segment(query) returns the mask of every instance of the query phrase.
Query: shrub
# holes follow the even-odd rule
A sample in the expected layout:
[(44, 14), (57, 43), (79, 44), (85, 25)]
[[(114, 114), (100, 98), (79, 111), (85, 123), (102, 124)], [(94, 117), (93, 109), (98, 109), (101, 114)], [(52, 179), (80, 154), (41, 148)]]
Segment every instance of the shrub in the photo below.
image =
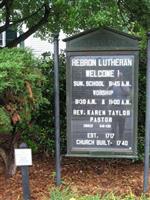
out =
[(9, 48), (5, 48), (0, 51), (0, 134), (5, 132), (10, 133), (15, 125), (20, 131), (23, 124), (30, 125), (33, 111), (38, 108), (41, 103), (45, 100), (42, 95), (42, 85), (44, 81), (44, 77), (38, 67), (41, 63), (36, 59), (35, 59), (31, 53), (27, 50), (19, 48), (7, 49)]
[[(55, 108), (54, 101), (54, 64), (53, 59), (48, 56), (41, 60), (41, 62), (40, 69), (45, 77), (45, 81), (42, 90), (42, 95), (49, 101), (43, 101), (34, 113), (33, 116), (35, 122), (32, 127), (26, 127), (26, 129), (24, 132), (23, 136), (27, 143), (35, 149), (33, 150), (39, 150), (39, 151), (51, 153), (52, 155), (54, 154), (55, 144), (55, 139), (54, 118), (54, 106)], [(66, 149), (66, 99), (65, 72), (65, 57), (63, 53), (62, 55), (61, 53), (59, 62), (60, 74), (60, 107), (61, 139), (61, 149), (63, 153)]]

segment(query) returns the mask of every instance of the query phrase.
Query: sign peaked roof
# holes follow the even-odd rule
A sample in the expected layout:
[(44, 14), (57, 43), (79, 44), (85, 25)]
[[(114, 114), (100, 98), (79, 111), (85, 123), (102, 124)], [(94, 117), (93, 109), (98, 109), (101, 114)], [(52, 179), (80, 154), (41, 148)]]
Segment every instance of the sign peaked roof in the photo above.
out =
[(103, 50), (138, 50), (138, 42), (140, 39), (140, 38), (114, 29), (106, 27), (102, 27), (104, 28), (96, 28), (84, 31), (80, 33), (74, 35), (70, 37), (64, 39), (63, 41), (67, 42), (67, 51), (85, 51), (96, 50), (94, 51)]

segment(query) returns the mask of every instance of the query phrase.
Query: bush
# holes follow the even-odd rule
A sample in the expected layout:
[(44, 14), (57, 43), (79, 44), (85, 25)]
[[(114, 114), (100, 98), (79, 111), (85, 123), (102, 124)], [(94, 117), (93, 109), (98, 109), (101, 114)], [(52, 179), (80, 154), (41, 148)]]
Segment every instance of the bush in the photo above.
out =
[(6, 112), (4, 108), (0, 107), (0, 129), (2, 133), (10, 133), (8, 132), (12, 131), (12, 129), (10, 117), (7, 112)]
[[(40, 108), (39, 106), (34, 113), (32, 117), (33, 117), (35, 122), (32, 127), (27, 127), (25, 131), (24, 132), (23, 137), (28, 144), (33, 147), (34, 150), (54, 154), (55, 144), (55, 139), (54, 118), (54, 106), (55, 108), (54, 101), (54, 64), (53, 59), (52, 59), (48, 56), (41, 60), (41, 63), (40, 68), (45, 77), (45, 81), (42, 90), (42, 94), (48, 101), (49, 102), (44, 102), (40, 104)], [(66, 149), (66, 103), (65, 74), (65, 58), (64, 54), (60, 54), (60, 60), (59, 64), (60, 68), (60, 112), (61, 134), (61, 148), (62, 154)]]
[(16, 131), (21, 132), (25, 125), (30, 127), (32, 118), (32, 113), (38, 108), (40, 104), (44, 102), (45, 100), (42, 95), (42, 85), (44, 81), (44, 77), (38, 67), (40, 65), (40, 61), (34, 58), (32, 54), (29, 50), (18, 48), (13, 48), (11, 49), (5, 48), (0, 51), (0, 133), (13, 133), (10, 131), (14, 130), (14, 125), (17, 129)]

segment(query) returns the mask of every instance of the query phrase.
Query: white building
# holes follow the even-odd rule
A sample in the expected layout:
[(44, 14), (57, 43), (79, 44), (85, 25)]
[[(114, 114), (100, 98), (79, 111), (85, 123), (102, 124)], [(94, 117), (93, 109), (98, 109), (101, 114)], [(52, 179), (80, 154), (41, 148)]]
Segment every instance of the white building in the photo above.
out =
[[(47, 41), (41, 40), (41, 39), (34, 36), (36, 34), (33, 34), (25, 40), (22, 44), (23, 46), (31, 49), (34, 54), (34, 55), (39, 57), (42, 54), (46, 52), (51, 52), (49, 53), (53, 54), (53, 43)], [(0, 34), (0, 46), (2, 47), (6, 46), (7, 43), (18, 35), (20, 35), (14, 31), (10, 30), (9, 30)], [(60, 32), (59, 39), (59, 48), (60, 52), (65, 49), (66, 45), (65, 42), (62, 41), (63, 38), (65, 38), (65, 34), (62, 33), (64, 32)], [(20, 46), (22, 45), (17, 45)]]
[[(24, 41), (24, 46), (31, 49), (36, 56), (40, 56), (42, 54), (46, 52), (50, 52), (52, 55), (53, 51), (53, 43), (49, 43), (51, 42), (41, 40), (40, 38), (34, 37), (34, 35), (32, 35)], [(59, 36), (59, 48), (60, 52), (63, 51), (66, 47), (66, 43), (61, 40), (65, 38), (65, 35), (61, 32)]]

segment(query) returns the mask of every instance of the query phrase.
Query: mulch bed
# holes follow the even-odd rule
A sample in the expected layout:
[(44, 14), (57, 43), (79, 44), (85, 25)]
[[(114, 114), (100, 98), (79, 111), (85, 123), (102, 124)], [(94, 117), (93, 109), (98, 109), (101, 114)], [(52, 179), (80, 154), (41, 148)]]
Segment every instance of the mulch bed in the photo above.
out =
[[(83, 195), (90, 194), (103, 194), (107, 192), (113, 192), (117, 195), (121, 195), (129, 193), (132, 191), (135, 195), (140, 196), (143, 191), (143, 163), (135, 163), (130, 160), (109, 160), (88, 158), (70, 158), (62, 157), (62, 188), (69, 186), (72, 191)], [(55, 174), (55, 163), (54, 158), (44, 158), (40, 155), (33, 158), (33, 165), (30, 169), (30, 183), (32, 200), (42, 200), (49, 196), (49, 191), (55, 186), (55, 182), (54, 178)], [(22, 186), (20, 170), (18, 168), (17, 174), (13, 177), (9, 179), (5, 179), (4, 172), (4, 166), (1, 160), (0, 163), (0, 200), (22, 200)], [(150, 191), (149, 189), (148, 195), (150, 195)]]

